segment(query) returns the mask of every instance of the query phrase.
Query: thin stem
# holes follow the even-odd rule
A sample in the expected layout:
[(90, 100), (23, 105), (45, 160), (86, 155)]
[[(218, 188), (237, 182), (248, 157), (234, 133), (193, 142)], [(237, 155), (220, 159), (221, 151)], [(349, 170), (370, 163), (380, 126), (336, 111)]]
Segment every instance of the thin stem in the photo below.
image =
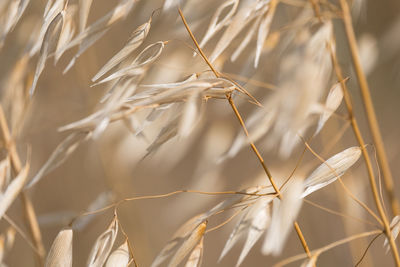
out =
[(36, 247), (31, 241), (29, 238), (19, 226), (9, 217), (5, 214), (3, 216), (4, 218), (16, 231), (27, 243), (33, 250), (34, 252), (40, 256), (40, 252)]
[(320, 209), (324, 211), (340, 217), (352, 219), (358, 221), (358, 222), (368, 224), (377, 228), (379, 228), (378, 225), (375, 224), (367, 220), (364, 220), (353, 216), (336, 211), (323, 206), (309, 200), (305, 199), (303, 201), (308, 204), (315, 207)]
[[(338, 246), (351, 242), (351, 241), (370, 236), (382, 233), (382, 231), (380, 230), (372, 230), (374, 231), (365, 232), (358, 234), (353, 235), (343, 239), (336, 241), (318, 249), (311, 251), (311, 255), (320, 255), (320, 254)], [(286, 259), (274, 265), (274, 267), (280, 267), (291, 263), (297, 261), (304, 259), (308, 257), (307, 253), (302, 253), (304, 254), (299, 254)]]
[(245, 82), (247, 84), (249, 84), (258, 87), (268, 89), (273, 91), (278, 90), (278, 87), (276, 85), (269, 83), (264, 82), (250, 78), (237, 74), (233, 73), (223, 72), (222, 74), (227, 77), (231, 77), (238, 80)]
[[(385, 234), (388, 238), (396, 266), (400, 266), (400, 258), (398, 252), (397, 247), (391, 234), (391, 231), (388, 219), (384, 211), (379, 195), (378, 189), (376, 183), (371, 161), (370, 157), (366, 149), (365, 143), (355, 117), (353, 113), (353, 106), (349, 92), (346, 84), (344, 81), (343, 75), (335, 53), (332, 49), (332, 47), (330, 47), (331, 56), (333, 65), (338, 79), (341, 84), (343, 92), (345, 102), (348, 112), (350, 121), (356, 138), (361, 148), (362, 153), (365, 161), (370, 183), (370, 185), (373, 195), (374, 200), (379, 214), (382, 220), (383, 225), (385, 230)], [(343, 8), (344, 17), (350, 17), (348, 7), (346, 1), (341, 0), (342, 10)], [(345, 20), (345, 25), (349, 24), (346, 22), (348, 18)], [(351, 19), (350, 22), (351, 25)]]
[(249, 206), (246, 206), (244, 207), (243, 208), (238, 210), (232, 215), (227, 219), (221, 223), (216, 226), (205, 231), (205, 235), (206, 234), (212, 231), (216, 230), (225, 225), (228, 223), (238, 215), (246, 208)]
[(231, 96), (232, 95), (228, 95), (228, 101), (238, 120), (241, 125), (244, 132), (249, 141), (250, 145), (250, 146), (256, 155), (266, 174), (271, 184), (280, 199), (281, 194), (279, 189), (274, 180), (270, 172), (265, 163), (263, 158), (259, 152), (257, 148), (251, 139), (249, 133), (241, 116)]
[(294, 224), (294, 227), (297, 233), (302, 245), (304, 250), (309, 258), (311, 258), (311, 254), (308, 246), (306, 241), (300, 228), (296, 220), (293, 224)]
[[(230, 105), (243, 129), (249, 141), (250, 145), (252, 149), (256, 155), (266, 174), (278, 197), (280, 200), (282, 197), (280, 191), (273, 178), (262, 157), (257, 148), (251, 139), (249, 135), (248, 131), (242, 118), (238, 110), (235, 105), (231, 94), (227, 94), (227, 98)], [(202, 57), (217, 78), (222, 77), (219, 73), (213, 66), (208, 59), (200, 47), (194, 35), (190, 29), (182, 12), (179, 7), (178, 11), (181, 18), (186, 29), (199, 52)], [(296, 232), (306, 252), (309, 253), (308, 246), (301, 231), (299, 227), (295, 227)]]
[(355, 267), (358, 267), (361, 263), (367, 254), (367, 253), (369, 249), (377, 238), (383, 233), (380, 233), (376, 235), (369, 243), (363, 254), (360, 259), (355, 265)]
[(323, 159), (318, 153), (317, 154), (305, 140), (304, 142), (306, 146), (312, 154), (316, 157), (329, 168), (336, 177), (341, 184), (347, 194), (361, 206), (370, 214), (382, 225), (383, 225), (383, 223), (381, 219), (365, 204), (354, 195), (345, 185), (339, 176), (336, 172), (334, 168), (327, 163), (325, 159)]
[(132, 201), (141, 200), (155, 199), (166, 198), (175, 195), (185, 193), (189, 193), (207, 195), (242, 195), (252, 197), (250, 196), (262, 197), (270, 194), (269, 193), (265, 194), (251, 193), (236, 191), (231, 191), (211, 192), (195, 190), (189, 190), (183, 189), (185, 190), (181, 190), (173, 191), (168, 193), (155, 195), (149, 195), (125, 198), (117, 202), (96, 210), (84, 212), (78, 215), (74, 218), (72, 220), (69, 224), (71, 226), (79, 217), (97, 214), (110, 209), (113, 208), (117, 209), (123, 203)]
[[(22, 191), (20, 195), (21, 200), (23, 204), (24, 212), (30, 232), (31, 237), (34, 243), (36, 248), (39, 253), (37, 255), (40, 266), (43, 266), (44, 262), (44, 257), (46, 253), (42, 240), (40, 228), (38, 223), (36, 214), (31, 200), (26, 192)], [(19, 173), (21, 171), (22, 167), (21, 161), (17, 152), (15, 144), (12, 138), (2, 106), (0, 104), (0, 130), (2, 134), (4, 142), (9, 153), (13, 169), (15, 173)]]
[(393, 214), (396, 215), (400, 213), (399, 203), (395, 196), (393, 178), (390, 168), (385, 150), (383, 141), (378, 122), (372, 101), (370, 91), (366, 77), (366, 76), (362, 68), (358, 50), (356, 38), (352, 24), (352, 20), (350, 10), (348, 4), (345, 0), (341, 0), (340, 2), (343, 13), (343, 18), (348, 44), (349, 45), (353, 64), (358, 81), (369, 126), (377, 152), (379, 164), (382, 170), (385, 186), (391, 206)]
[(399, 203), (394, 192), (394, 188), (393, 177), (390, 168), (385, 150), (383, 141), (378, 122), (372, 101), (370, 91), (366, 77), (361, 65), (358, 49), (351, 18), (349, 7), (346, 1), (341, 0), (341, 5), (343, 12), (343, 20), (345, 27), (346, 35), (352, 58), (353, 65), (356, 73), (367, 117), (368, 124), (372, 134), (373, 140), (375, 144), (377, 152), (379, 164), (382, 170), (385, 186), (391, 206), (393, 214), (396, 215), (400, 213)]

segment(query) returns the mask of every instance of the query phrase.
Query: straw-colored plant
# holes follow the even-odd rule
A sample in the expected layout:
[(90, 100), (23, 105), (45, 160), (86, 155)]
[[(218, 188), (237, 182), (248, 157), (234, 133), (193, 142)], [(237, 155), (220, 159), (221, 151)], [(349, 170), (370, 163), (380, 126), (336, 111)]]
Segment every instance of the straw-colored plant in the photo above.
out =
[[(0, 235), (0, 260), (1, 266), (179, 266), (283, 266), (300, 260), (303, 266), (373, 265), (378, 263), (400, 265), (400, 259), (396, 241), (400, 229), (399, 208), (395, 186), (397, 182), (391, 170), (392, 156), (398, 152), (397, 141), (379, 129), (380, 120), (390, 120), (376, 115), (372, 95), (385, 99), (378, 89), (371, 94), (368, 76), (379, 68), (389, 68), (385, 54), (398, 55), (393, 45), (386, 50), (378, 45), (392, 39), (399, 43), (390, 28), (381, 40), (370, 35), (357, 39), (354, 27), (362, 18), (367, 1), (287, 0), (169, 0), (159, 1), (123, 0), (106, 2), (86, 0), (2, 0), (0, 4), (0, 54), (2, 58), (0, 122), (1, 141), (0, 178), (0, 216), (5, 222)], [(36, 144), (63, 138), (51, 153)], [(96, 173), (96, 180), (77, 180), (73, 178), (87, 172)], [(350, 245), (342, 250), (346, 257), (326, 256), (345, 244)], [(325, 219), (311, 206), (329, 214), (332, 223), (324, 224)], [(24, 253), (26, 243), (35, 256), (13, 257)], [(394, 143), (389, 155), (383, 140)], [(147, 208), (159, 198), (159, 207)], [(185, 221), (173, 235), (167, 233)], [(50, 127), (45, 125), (53, 120), (58, 122)], [(70, 101), (69, 94), (80, 96)], [(98, 167), (88, 168), (94, 160)], [(372, 246), (380, 236), (381, 244)], [(243, 242), (241, 250), (233, 248)], [(83, 107), (77, 116), (77, 105)], [(173, 179), (183, 173), (184, 179)], [(147, 187), (145, 195), (139, 186)], [(365, 114), (357, 106), (364, 105)]]

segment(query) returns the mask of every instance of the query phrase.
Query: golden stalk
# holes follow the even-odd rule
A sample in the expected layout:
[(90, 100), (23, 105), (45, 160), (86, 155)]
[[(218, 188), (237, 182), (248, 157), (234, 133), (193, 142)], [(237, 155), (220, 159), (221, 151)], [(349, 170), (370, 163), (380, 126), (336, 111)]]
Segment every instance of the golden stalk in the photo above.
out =
[[(37, 252), (39, 264), (42, 267), (44, 263), (44, 259), (46, 252), (42, 240), (42, 238), (35, 211), (31, 200), (26, 192), (22, 191), (20, 195), (21, 200), (23, 204), (24, 210), (24, 214), (26, 218), (31, 237), (35, 245)], [(17, 173), (21, 172), (22, 166), (21, 161), (17, 152), (15, 144), (12, 139), (11, 135), (6, 119), (2, 106), (0, 104), (0, 128), (3, 138), (6, 147), (9, 153), (14, 172)]]
[(352, 24), (352, 20), (349, 7), (345, 0), (340, 1), (343, 13), (343, 20), (348, 44), (350, 49), (353, 65), (355, 70), (361, 93), (368, 123), (376, 149), (378, 161), (382, 171), (385, 188), (390, 202), (393, 215), (400, 214), (400, 210), (399, 203), (395, 196), (393, 178), (386, 154), (383, 141), (378, 122), (372, 101), (369, 86), (364, 72), (361, 65), (356, 38)]
[[(389, 240), (390, 245), (392, 253), (396, 266), (400, 266), (400, 260), (398, 252), (397, 247), (391, 234), (390, 224), (383, 208), (381, 200), (380, 200), (378, 188), (376, 183), (373, 169), (370, 157), (366, 149), (365, 142), (363, 138), (356, 119), (353, 112), (353, 107), (350, 95), (346, 84), (339, 64), (337, 60), (336, 54), (331, 50), (331, 56), (336, 75), (342, 87), (346, 108), (347, 108), (351, 125), (356, 138), (361, 148), (362, 153), (366, 164), (368, 174), (371, 188), (376, 207), (381, 218), (385, 232), (385, 234)], [(344, 17), (349, 17), (349, 11), (347, 3), (345, 1), (341, 0), (342, 10), (343, 8)], [(345, 24), (346, 26), (348, 24), (344, 18)], [(349, 40), (349, 45), (353, 42)], [(351, 22), (351, 16), (350, 18), (350, 24)], [(354, 38), (354, 31), (353, 36)]]
[[(266, 165), (264, 160), (254, 143), (251, 139), (249, 135), (248, 131), (242, 118), (230, 94), (227, 95), (227, 99), (245, 134), (249, 141), (251, 147), (253, 151), (256, 155), (266, 174), (277, 195), (278, 198), (282, 198), (280, 191), (275, 182), (269, 170)], [(179, 7), (178, 11), (181, 18), (185, 27), (188, 32), (198, 51), (204, 60), (217, 78), (221, 77), (220, 73), (215, 69), (202, 50), (199, 45), (194, 35), (190, 29), (182, 12)], [(308, 245), (300, 228), (295, 221), (295, 229), (298, 236), (304, 249), (307, 254), (311, 254), (309, 250)]]

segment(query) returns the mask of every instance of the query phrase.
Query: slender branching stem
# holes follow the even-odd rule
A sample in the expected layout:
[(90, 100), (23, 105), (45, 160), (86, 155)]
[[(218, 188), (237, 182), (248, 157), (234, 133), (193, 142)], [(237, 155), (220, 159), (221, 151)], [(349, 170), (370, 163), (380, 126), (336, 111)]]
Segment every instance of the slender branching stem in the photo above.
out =
[[(365, 161), (371, 188), (376, 207), (381, 218), (387, 238), (388, 238), (392, 253), (396, 266), (400, 266), (400, 259), (397, 248), (392, 235), (389, 222), (384, 210), (381, 200), (380, 200), (378, 188), (376, 182), (371, 160), (366, 148), (364, 140), (353, 112), (353, 106), (350, 95), (339, 64), (335, 52), (331, 49), (331, 55), (334, 68), (338, 79), (341, 84), (343, 91), (345, 103), (348, 111), (350, 123), (351, 123), (355, 136), (360, 146)], [(343, 18), (345, 25), (348, 40), (349, 44), (352, 48), (353, 60), (355, 56), (357, 59), (352, 61), (359, 62), (357, 50), (354, 50), (355, 42), (355, 38), (351, 20), (349, 6), (345, 0), (340, 1), (343, 12)], [(360, 87), (367, 88), (368, 90), (368, 85), (366, 81), (365, 76), (361, 75), (365, 79), (361, 79), (363, 86), (360, 82)], [(361, 67), (358, 65), (358, 71), (362, 73)]]
[[(38, 223), (36, 214), (31, 200), (26, 192), (22, 191), (20, 195), (21, 200), (23, 204), (24, 214), (26, 218), (31, 237), (38, 253), (36, 253), (40, 266), (43, 266), (45, 254), (46, 254), (42, 239), (40, 228)], [(2, 106), (0, 104), (0, 129), (4, 142), (9, 153), (13, 169), (15, 173), (19, 173), (21, 171), (22, 167), (21, 161), (18, 154), (14, 141), (12, 138)]]
[(300, 239), (303, 246), (303, 248), (309, 258), (311, 258), (312, 255), (311, 254), (308, 246), (306, 241), (298, 224), (296, 220), (293, 224), (294, 224), (294, 229), (295, 227), (297, 234), (298, 232), (299, 239)]
[[(232, 109), (248, 139), (252, 149), (256, 155), (266, 174), (277, 195), (278, 198), (282, 198), (279, 188), (276, 184), (269, 170), (266, 165), (264, 160), (254, 143), (251, 139), (249, 135), (248, 131), (242, 118), (232, 98), (232, 94), (228, 94), (227, 99)], [(178, 11), (185, 27), (199, 52), (202, 57), (217, 78), (221, 77), (220, 73), (215, 69), (202, 50), (199, 45), (194, 35), (190, 29), (182, 12), (179, 8)], [(307, 243), (301, 230), (296, 221), (295, 223), (296, 227), (294, 227), (299, 238), (306, 253), (310, 253)]]
[(368, 123), (376, 149), (378, 161), (383, 174), (383, 178), (388, 197), (391, 204), (392, 211), (394, 215), (400, 214), (400, 206), (394, 192), (394, 188), (393, 177), (390, 168), (385, 150), (383, 141), (378, 122), (372, 101), (369, 86), (364, 72), (362, 68), (356, 39), (352, 23), (352, 19), (348, 3), (344, 0), (340, 1), (343, 13), (343, 20), (348, 43), (350, 50), (353, 64), (359, 85), (365, 110)]
[[(349, 243), (349, 242), (362, 238), (374, 235), (381, 234), (383, 230), (372, 230), (374, 231), (370, 231), (357, 234), (348, 237), (331, 243), (325, 246), (315, 250), (311, 251), (311, 255), (319, 256), (322, 253), (332, 249), (338, 246)], [(274, 267), (279, 267), (287, 265), (293, 262), (298, 261), (304, 259), (308, 257), (308, 253), (304, 253), (302, 254), (296, 255), (286, 259), (274, 265)]]

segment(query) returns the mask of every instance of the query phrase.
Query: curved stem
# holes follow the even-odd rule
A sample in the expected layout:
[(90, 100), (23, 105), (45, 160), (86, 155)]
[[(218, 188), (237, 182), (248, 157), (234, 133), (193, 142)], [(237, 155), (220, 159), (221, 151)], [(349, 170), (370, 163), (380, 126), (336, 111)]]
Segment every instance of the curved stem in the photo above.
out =
[[(389, 222), (384, 210), (380, 199), (378, 190), (370, 157), (366, 149), (365, 143), (357, 122), (353, 114), (352, 102), (341, 72), (335, 53), (331, 50), (331, 55), (336, 74), (342, 86), (345, 101), (348, 111), (352, 127), (357, 140), (359, 142), (366, 165), (373, 197), (379, 214), (382, 220), (385, 232), (390, 244), (392, 255), (397, 266), (400, 266), (400, 259), (397, 247), (392, 236)], [(346, 0), (340, 0), (341, 7), (343, 12), (343, 20), (346, 32), (348, 44), (349, 44), (353, 60), (360, 86), (365, 103), (366, 98), (370, 98), (368, 86), (365, 76), (361, 68), (360, 61), (358, 55), (357, 46), (351, 19), (350, 10)], [(369, 103), (372, 105), (365, 109), (370, 122), (370, 116), (374, 117), (376, 123), (375, 113), (373, 112), (372, 103)], [(371, 125), (375, 134), (380, 131), (379, 129), (376, 124)], [(376, 144), (377, 147), (383, 148), (383, 143), (377, 143)]]
[[(320, 254), (338, 246), (341, 245), (351, 242), (351, 241), (365, 237), (382, 233), (382, 231), (380, 230), (372, 230), (374, 231), (365, 232), (358, 234), (353, 235), (343, 239), (336, 241), (318, 249), (311, 251), (311, 255), (319, 256)], [(304, 254), (299, 254), (286, 259), (274, 265), (274, 267), (280, 267), (291, 263), (297, 261), (304, 259), (308, 257), (307, 253), (302, 253)]]
[[(252, 149), (256, 155), (264, 170), (279, 199), (283, 198), (282, 197), (280, 191), (273, 178), (262, 157), (257, 148), (251, 139), (249, 135), (248, 131), (242, 118), (232, 98), (231, 94), (228, 94), (227, 97), (228, 101), (238, 120), (241, 125), (244, 132), (249, 140), (250, 145)], [(217, 78), (221, 78), (221, 75), (212, 65), (200, 47), (195, 37), (190, 29), (182, 12), (179, 8), (178, 11), (181, 18), (186, 29), (199, 52), (202, 57)], [(294, 227), (299, 238), (306, 253), (310, 253), (308, 246), (300, 229), (300, 227)], [(295, 224), (298, 222), (294, 222)]]
[[(42, 240), (40, 228), (38, 223), (37, 218), (32, 202), (29, 197), (26, 191), (22, 191), (20, 195), (21, 200), (23, 204), (23, 209), (24, 215), (27, 221), (28, 229), (29, 227), (31, 237), (38, 253), (37, 253), (39, 265), (43, 266), (44, 262), (44, 258), (46, 253)], [(11, 133), (7, 123), (6, 118), (2, 107), (0, 104), (0, 123), (1, 133), (3, 137), (4, 142), (10, 156), (11, 161), (13, 169), (15, 173), (19, 173), (22, 169), (22, 165), (15, 144), (13, 139), (12, 141)]]
[(362, 97), (368, 123), (377, 152), (378, 160), (382, 170), (385, 187), (389, 200), (391, 204), (392, 212), (395, 215), (400, 214), (400, 210), (399, 203), (394, 192), (394, 188), (393, 177), (390, 168), (385, 150), (383, 141), (378, 122), (372, 101), (370, 91), (366, 77), (361, 65), (356, 38), (355, 36), (348, 4), (345, 0), (341, 0), (341, 4), (343, 12), (343, 20), (345, 27), (346, 35), (352, 58), (353, 65), (356, 73)]

